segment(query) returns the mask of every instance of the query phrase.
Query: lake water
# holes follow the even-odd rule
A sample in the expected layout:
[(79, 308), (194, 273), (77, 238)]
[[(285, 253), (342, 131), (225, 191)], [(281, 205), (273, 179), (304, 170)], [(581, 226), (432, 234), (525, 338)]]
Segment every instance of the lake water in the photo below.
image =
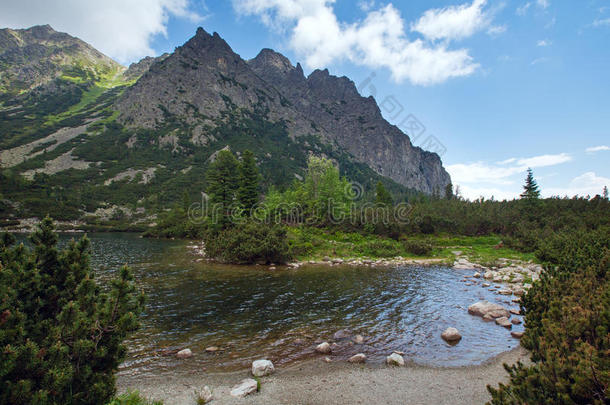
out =
[[(146, 311), (142, 318), (142, 327), (129, 341), (129, 357), (120, 369), (122, 373), (157, 373), (165, 371), (193, 370), (224, 371), (247, 368), (253, 359), (268, 358), (278, 365), (316, 356), (314, 349), (316, 342), (330, 339), (337, 330), (348, 329), (365, 337), (365, 343), (360, 345), (345, 341), (333, 353), (333, 359), (344, 359), (358, 352), (366, 353), (369, 364), (381, 364), (393, 350), (403, 351), (407, 361), (425, 365), (452, 366), (479, 364), (520, 344), (507, 329), (468, 314), (467, 306), (484, 299), (511, 307), (510, 297), (500, 296), (479, 285), (466, 286), (460, 279), (473, 272), (441, 267), (414, 266), (389, 268), (338, 266), (305, 266), (298, 269), (280, 268), (271, 271), (262, 266), (221, 266), (197, 261), (184, 242), (144, 239), (132, 234), (92, 234), (92, 265), (100, 282), (106, 283), (124, 263), (133, 268), (137, 282), (147, 295)], [(441, 331), (450, 326), (458, 328), (464, 338), (455, 346), (450, 346), (440, 338)], [(178, 360), (171, 353), (188, 346), (195, 356), (188, 360)], [(217, 345), (221, 350), (215, 353), (206, 353), (204, 348)], [(62, 241), (75, 235), (62, 235)], [(513, 330), (522, 330), (522, 326), (513, 326)]]

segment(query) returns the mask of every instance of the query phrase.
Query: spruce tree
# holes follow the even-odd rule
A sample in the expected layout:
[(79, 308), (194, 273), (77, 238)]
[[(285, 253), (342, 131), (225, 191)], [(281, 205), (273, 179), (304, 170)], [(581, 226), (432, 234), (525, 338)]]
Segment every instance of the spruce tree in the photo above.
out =
[(602, 194), (604, 199), (608, 200), (609, 196), (608, 189), (606, 185), (605, 187), (604, 185)]
[(385, 206), (392, 206), (393, 204), (392, 196), (391, 195), (387, 190), (381, 181), (380, 180), (377, 184), (376, 189), (376, 203)]
[(532, 168), (528, 168), (527, 171), (526, 183), (523, 187), (525, 191), (521, 194), (521, 198), (529, 200), (538, 199), (540, 195), (539, 188), (533, 176)]
[(207, 176), (208, 186), (207, 190), (210, 198), (212, 219), (224, 227), (229, 224), (230, 209), (236, 200), (236, 195), (239, 185), (239, 164), (233, 153), (227, 150), (221, 150), (217, 155), (215, 160), (210, 165), (207, 172)]
[(243, 208), (249, 213), (251, 209), (255, 206), (258, 201), (258, 191), (260, 175), (255, 160), (254, 155), (251, 151), (247, 150), (243, 153), (239, 168), (240, 179), (239, 180), (238, 199), (241, 206)]
[(453, 191), (453, 187), (452, 183), (448, 183), (445, 188), (445, 199), (450, 200), (454, 198)]
[(14, 246), (14, 238), (4, 236), (0, 241), (0, 342), (2, 354), (0, 362), (0, 404), (105, 404), (115, 395), (115, 373), (125, 357), (126, 349), (123, 342), (127, 335), (138, 328), (137, 317), (143, 306), (143, 296), (136, 291), (129, 268), (122, 268), (118, 276), (104, 292), (95, 281), (89, 263), (89, 240), (85, 237), (78, 242), (72, 241), (63, 251), (57, 248), (58, 240), (52, 220), (47, 217), (42, 222), (38, 231), (32, 235), (33, 250), (26, 249), (23, 245)]

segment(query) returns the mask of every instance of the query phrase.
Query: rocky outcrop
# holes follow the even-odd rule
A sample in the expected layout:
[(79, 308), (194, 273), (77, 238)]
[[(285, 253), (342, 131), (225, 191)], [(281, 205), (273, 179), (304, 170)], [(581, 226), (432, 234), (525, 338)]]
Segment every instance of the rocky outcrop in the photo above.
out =
[(331, 76), (327, 70), (316, 70), (306, 78), (300, 65), (293, 66), (286, 57), (269, 49), (263, 49), (256, 58), (246, 62), (217, 34), (210, 35), (199, 27), (195, 36), (165, 59), (152, 64), (135, 85), (128, 89), (115, 105), (120, 113), (120, 120), (129, 127), (156, 128), (169, 118), (181, 121), (189, 126), (198, 142), (205, 144), (205, 138), (211, 136), (212, 129), (232, 114), (244, 115), (255, 114), (270, 122), (282, 122), (292, 138), (313, 135), (325, 143), (348, 153), (356, 161), (365, 164), (378, 173), (408, 187), (427, 193), (442, 192), (450, 177), (442, 166), (439, 156), (413, 146), (408, 136), (384, 119), (374, 99), (362, 97), (350, 78)]

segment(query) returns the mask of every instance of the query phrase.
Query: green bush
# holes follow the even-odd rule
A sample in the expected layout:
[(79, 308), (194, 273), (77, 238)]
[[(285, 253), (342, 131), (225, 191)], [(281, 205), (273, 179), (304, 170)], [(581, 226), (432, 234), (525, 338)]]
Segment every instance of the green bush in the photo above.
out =
[(136, 392), (129, 392), (121, 395), (113, 399), (108, 405), (163, 405), (163, 401), (151, 401), (143, 397), (139, 392), (135, 391)]
[(131, 273), (127, 267), (122, 268), (117, 279), (113, 280), (108, 290), (104, 291), (95, 283), (89, 263), (89, 241), (85, 237), (78, 242), (71, 241), (65, 250), (57, 250), (58, 239), (51, 219), (45, 218), (40, 225), (40, 229), (32, 235), (33, 250), (27, 249), (22, 245), (14, 246), (15, 239), (5, 234), (0, 241), (0, 347), (2, 354), (0, 365), (0, 404), (97, 404), (109, 402), (115, 393), (115, 372), (125, 357), (126, 351), (123, 340), (139, 326), (137, 318), (143, 307), (143, 296), (136, 291)]
[(511, 366), (504, 365), (510, 376), (510, 385), (500, 384), (499, 388), (488, 387), (492, 397), (491, 404), (602, 404), (610, 402), (610, 316), (610, 246), (607, 228), (595, 231), (560, 234), (542, 243), (543, 247), (537, 252), (549, 263), (541, 278), (523, 298), (522, 308), (525, 313), (526, 331), (521, 341), (522, 345), (531, 352), (533, 365), (528, 367), (521, 363)]
[(252, 221), (248, 221), (222, 230), (212, 230), (206, 233), (204, 240), (206, 252), (209, 257), (228, 263), (242, 264), (261, 263), (283, 263), (291, 258), (290, 248), (287, 240), (285, 227), (278, 225), (270, 225)]
[(404, 242), (404, 246), (406, 251), (415, 255), (420, 256), (425, 256), (430, 255), (433, 249), (432, 245), (424, 241), (414, 240), (409, 239)]
[(375, 257), (393, 257), (398, 256), (402, 253), (398, 242), (392, 240), (380, 239), (378, 240), (370, 241), (357, 245), (356, 248), (359, 253), (366, 256)]

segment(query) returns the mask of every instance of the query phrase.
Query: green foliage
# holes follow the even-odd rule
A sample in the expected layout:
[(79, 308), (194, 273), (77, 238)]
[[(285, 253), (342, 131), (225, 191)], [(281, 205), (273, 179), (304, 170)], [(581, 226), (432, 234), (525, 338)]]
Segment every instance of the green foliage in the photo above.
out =
[(445, 188), (445, 199), (449, 200), (454, 198), (453, 187), (452, 183), (448, 183)]
[(389, 206), (393, 205), (393, 202), (391, 194), (386, 189), (381, 181), (380, 180), (377, 184), (376, 189), (376, 203), (381, 205), (384, 206)]
[(239, 185), (238, 162), (233, 154), (229, 151), (225, 150), (221, 150), (217, 155), (215, 161), (211, 163), (207, 173), (208, 183), (208, 192), (212, 209), (218, 216), (218, 223), (223, 226), (227, 226), (231, 213), (231, 209), (236, 199), (236, 195)]
[(578, 232), (556, 235), (541, 252), (541, 257), (547, 260), (548, 265), (539, 282), (535, 283), (522, 302), (527, 329), (520, 343), (530, 351), (534, 364), (528, 367), (520, 363), (512, 366), (505, 366), (510, 376), (510, 385), (501, 384), (498, 388), (487, 387), (493, 397), (491, 404), (516, 404), (529, 403), (552, 404), (602, 404), (610, 402), (610, 355), (610, 233), (607, 228), (596, 231)]
[(258, 191), (260, 175), (255, 160), (254, 155), (251, 151), (247, 150), (243, 153), (239, 168), (239, 180), (238, 199), (242, 208), (249, 211), (257, 204), (259, 196), (259, 191)]
[(129, 392), (116, 397), (110, 402), (106, 405), (163, 405), (163, 401), (151, 401), (145, 398), (139, 394), (136, 390), (135, 392)]
[(89, 264), (89, 241), (85, 237), (78, 242), (72, 241), (65, 250), (58, 250), (52, 220), (47, 217), (40, 223), (40, 229), (30, 237), (35, 249), (31, 251), (21, 246), (12, 246), (15, 239), (5, 235), (0, 243), (0, 338), (3, 356), (0, 365), (0, 404), (96, 404), (109, 402), (115, 392), (115, 372), (127, 353), (123, 342), (127, 335), (138, 328), (137, 317), (143, 306), (143, 296), (136, 292), (131, 271), (124, 266), (108, 291), (104, 291), (95, 283)]
[(280, 225), (270, 225), (249, 220), (218, 231), (212, 230), (205, 235), (204, 240), (207, 255), (223, 262), (239, 264), (264, 263), (283, 263), (291, 258), (290, 249), (286, 237), (286, 228)]
[(533, 173), (530, 167), (527, 170), (526, 184), (523, 187), (524, 191), (521, 195), (522, 198), (528, 200), (534, 199), (538, 199), (540, 195), (539, 187), (533, 176)]
[(428, 256), (432, 253), (433, 247), (430, 243), (424, 241), (412, 239), (406, 239), (404, 243), (406, 251), (417, 256)]

